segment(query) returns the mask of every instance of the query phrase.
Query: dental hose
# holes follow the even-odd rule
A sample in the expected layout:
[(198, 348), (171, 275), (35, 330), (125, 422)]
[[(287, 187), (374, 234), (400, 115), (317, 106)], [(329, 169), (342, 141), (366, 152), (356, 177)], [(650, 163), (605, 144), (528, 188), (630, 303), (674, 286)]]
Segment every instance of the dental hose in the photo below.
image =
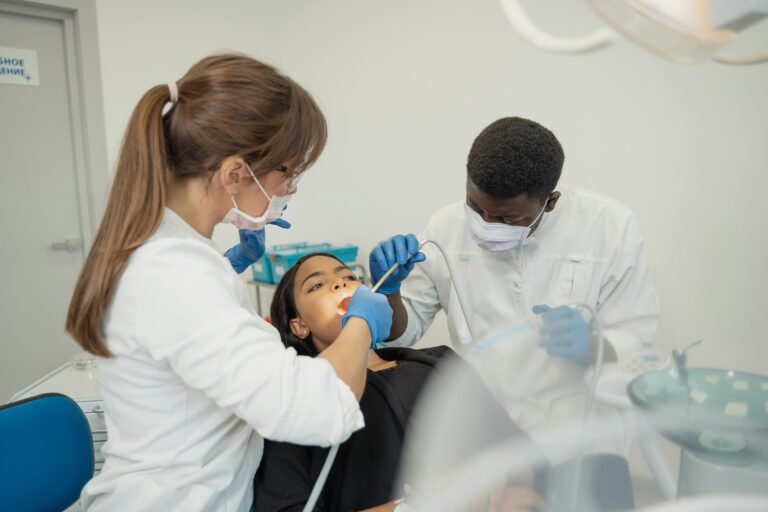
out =
[(332, 445), (327, 456), (320, 473), (313, 487), (307, 502), (302, 512), (312, 512), (326, 481), (332, 465), (339, 449), (340, 444)]
[(583, 302), (572, 304), (571, 307), (578, 308), (582, 308), (588, 311), (592, 318), (591, 326), (594, 327), (597, 337), (597, 349), (596, 360), (584, 410), (581, 428), (582, 432), (581, 438), (579, 441), (579, 449), (574, 474), (571, 506), (571, 510), (576, 512), (580, 495), (581, 485), (581, 477), (583, 466), (584, 450), (584, 432), (587, 428), (587, 423), (590, 416), (596, 390), (596, 385), (602, 369), (604, 353), (604, 339), (601, 325), (596, 310), (590, 305)]
[(472, 340), (476, 339), (475, 334), (469, 320), (468, 309), (465, 304), (463, 297), (458, 288), (458, 283), (453, 266), (443, 247), (438, 243), (432, 240), (425, 240), (420, 243), (418, 250), (419, 250), (427, 244), (432, 244), (439, 250), (448, 268), (454, 291), (456, 295), (469, 333)]
[[(457, 298), (471, 338), (474, 340), (475, 336), (469, 320), (468, 309), (465, 304), (461, 293), (458, 291), (456, 275), (453, 266), (444, 249), (440, 244), (432, 240), (427, 239), (420, 242), (416, 252), (418, 253), (425, 245), (430, 244), (434, 245), (439, 251), (448, 268), (449, 272)], [(376, 292), (383, 283), (400, 265), (396, 262), (386, 272), (373, 287), (371, 291)]]

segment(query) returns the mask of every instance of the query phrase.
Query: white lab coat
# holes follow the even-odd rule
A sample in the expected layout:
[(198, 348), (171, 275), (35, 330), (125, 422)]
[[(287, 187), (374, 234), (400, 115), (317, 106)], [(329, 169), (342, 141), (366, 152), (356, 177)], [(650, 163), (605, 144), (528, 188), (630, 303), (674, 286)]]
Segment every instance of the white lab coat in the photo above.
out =
[(210, 243), (168, 208), (156, 233), (131, 255), (104, 320), (105, 337), (113, 358), (98, 358), (100, 381), (105, 404), (108, 439), (102, 450), (106, 459), (101, 474), (88, 483), (82, 494), (82, 504), (90, 511), (140, 510), (145, 511), (248, 511), (252, 501), (252, 481), (263, 451), (263, 437), (295, 443), (326, 446), (346, 440), (351, 433), (365, 425), (352, 390), (338, 378), (328, 361), (297, 356), (293, 349), (285, 349), (276, 330), (254, 312), (245, 284)]
[[(392, 344), (408, 346), (421, 338), (441, 308), (446, 312), (452, 344), (479, 372), (513, 419), (535, 438), (539, 429), (554, 428), (566, 422), (577, 421), (582, 412), (586, 394), (583, 366), (569, 360), (550, 356), (536, 345), (539, 320), (530, 310), (536, 304), (555, 306), (586, 302), (598, 311), (605, 338), (614, 348), (620, 360), (651, 344), (656, 332), (659, 303), (648, 269), (644, 244), (632, 213), (617, 202), (582, 189), (560, 187), (562, 195), (552, 213), (546, 213), (537, 229), (521, 251), (491, 252), (478, 247), (469, 236), (463, 200), (435, 212), (419, 239), (434, 240), (443, 246), (455, 269), (459, 287), (468, 307), (469, 320), (477, 338), (473, 343), (455, 293), (446, 263), (433, 245), (424, 246), (428, 261), (417, 265), (401, 290), (408, 316), (407, 330)], [(496, 342), (479, 349), (476, 342), (489, 339)], [(493, 337), (506, 332), (514, 333), (507, 336)]]

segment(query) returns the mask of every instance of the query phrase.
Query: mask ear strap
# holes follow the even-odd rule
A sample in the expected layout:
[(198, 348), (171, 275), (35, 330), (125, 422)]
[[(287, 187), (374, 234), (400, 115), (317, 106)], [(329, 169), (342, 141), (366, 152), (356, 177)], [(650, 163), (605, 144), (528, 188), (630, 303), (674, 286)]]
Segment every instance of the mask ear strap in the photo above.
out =
[(239, 211), (239, 208), (236, 202), (234, 195), (231, 195), (230, 198), (233, 205), (235, 209)]
[(537, 217), (536, 218), (528, 227), (531, 228), (543, 215), (546, 209), (546, 208), (549, 201), (548, 198), (545, 202), (544, 206)]
[(247, 162), (244, 162), (247, 169), (250, 175), (257, 185), (261, 191), (266, 197), (269, 200), (273, 199), (272, 198), (266, 191), (260, 183), (258, 179)]

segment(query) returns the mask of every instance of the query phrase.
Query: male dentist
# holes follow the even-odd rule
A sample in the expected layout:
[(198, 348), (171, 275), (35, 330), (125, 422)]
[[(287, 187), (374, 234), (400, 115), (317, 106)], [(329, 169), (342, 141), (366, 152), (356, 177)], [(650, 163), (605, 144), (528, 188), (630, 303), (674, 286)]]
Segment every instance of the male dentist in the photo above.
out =
[[(620, 361), (651, 345), (656, 332), (659, 303), (649, 272), (644, 242), (632, 211), (611, 199), (580, 188), (558, 187), (564, 160), (563, 149), (553, 133), (534, 121), (516, 117), (498, 119), (482, 131), (473, 142), (467, 161), (466, 198), (435, 212), (419, 239), (435, 241), (444, 248), (455, 270), (458, 290), (468, 307), (465, 321), (446, 262), (434, 246), (428, 244), (418, 253), (419, 240), (412, 235), (397, 235), (378, 244), (370, 254), (371, 277), (375, 283), (395, 261), (401, 264), (378, 291), (387, 295), (395, 314), (389, 344), (412, 345), (422, 337), (441, 308), (446, 314), (452, 344), (479, 372), (513, 419), (535, 438), (539, 429), (579, 422), (586, 398), (585, 370), (596, 360), (597, 339), (588, 326), (589, 315), (576, 304), (587, 303), (598, 313), (605, 341), (604, 361)], [(536, 325), (535, 333), (525, 330), (525, 326)], [(474, 337), (469, 332), (467, 321), (472, 325)]]

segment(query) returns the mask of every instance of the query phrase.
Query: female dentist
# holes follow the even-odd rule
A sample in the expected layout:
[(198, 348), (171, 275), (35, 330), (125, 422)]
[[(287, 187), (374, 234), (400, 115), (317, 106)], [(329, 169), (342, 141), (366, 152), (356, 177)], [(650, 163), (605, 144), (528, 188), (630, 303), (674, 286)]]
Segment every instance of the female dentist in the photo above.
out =
[(264, 438), (295, 443), (326, 446), (344, 441), (364, 424), (358, 401), (364, 387), (368, 348), (389, 335), (392, 312), (385, 297), (361, 287), (354, 295), (337, 341), (318, 358), (299, 357), (292, 349), (285, 349), (276, 330), (255, 314), (245, 286), (229, 262), (215, 250), (210, 239), (216, 223), (229, 222), (241, 229), (258, 230), (279, 217), (301, 174), (319, 157), (326, 139), (325, 119), (310, 95), (296, 83), (269, 66), (245, 56), (229, 54), (207, 57), (196, 64), (176, 83), (152, 87), (137, 104), (126, 131), (106, 211), (72, 297), (65, 328), (85, 350), (97, 355), (109, 438), (102, 450), (105, 456), (104, 470), (83, 489), (81, 504), (90, 511), (135, 510), (249, 510), (252, 500), (252, 480), (261, 459)]

